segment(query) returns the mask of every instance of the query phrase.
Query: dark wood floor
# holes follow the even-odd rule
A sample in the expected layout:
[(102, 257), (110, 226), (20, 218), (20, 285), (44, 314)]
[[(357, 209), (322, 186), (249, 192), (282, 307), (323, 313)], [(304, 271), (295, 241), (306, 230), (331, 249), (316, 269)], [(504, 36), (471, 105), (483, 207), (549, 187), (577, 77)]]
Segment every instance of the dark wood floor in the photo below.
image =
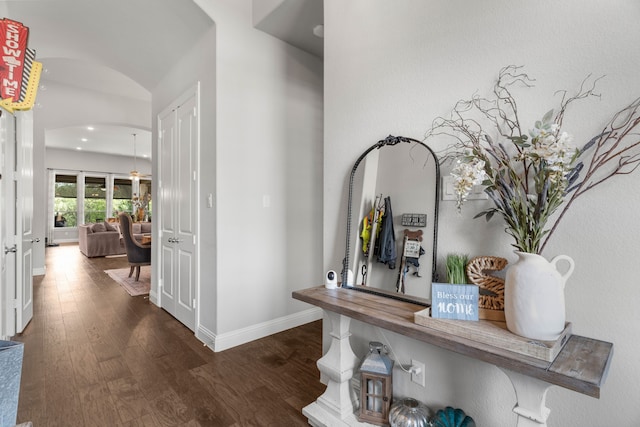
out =
[(300, 412), (303, 407), (317, 398), (324, 391), (315, 362), (321, 355), (321, 325), (319, 321), (215, 354), (195, 338), (192, 332), (143, 297), (131, 297), (102, 271), (126, 266), (126, 258), (85, 258), (74, 244), (46, 248), (46, 275), (34, 279), (34, 317), (22, 335), (13, 338), (26, 344), (17, 422), (33, 421), (35, 427), (114, 426), (303, 426), (308, 424)]

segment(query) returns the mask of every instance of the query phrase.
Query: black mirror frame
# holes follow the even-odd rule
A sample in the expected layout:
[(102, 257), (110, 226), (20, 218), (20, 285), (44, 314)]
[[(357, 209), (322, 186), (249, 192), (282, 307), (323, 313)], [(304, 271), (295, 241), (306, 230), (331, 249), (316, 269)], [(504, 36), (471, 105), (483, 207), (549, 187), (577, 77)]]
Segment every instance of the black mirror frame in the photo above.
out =
[(359, 165), (371, 151), (387, 146), (394, 146), (401, 143), (414, 143), (422, 146), (429, 151), (434, 160), (436, 177), (434, 215), (433, 219), (434, 225), (432, 259), (432, 281), (437, 282), (436, 264), (437, 258), (438, 220), (440, 193), (440, 165), (437, 157), (434, 151), (428, 146), (422, 142), (415, 139), (406, 137), (389, 135), (384, 139), (380, 140), (362, 153), (356, 161), (351, 171), (350, 175), (348, 192), (346, 236), (345, 255), (342, 262), (341, 281), (341, 287), (381, 295), (400, 300), (428, 306), (428, 302), (419, 298), (413, 298), (390, 292), (376, 289), (371, 289), (364, 286), (351, 286), (347, 285), (348, 268), (350, 259), (351, 239), (352, 207), (353, 187), (354, 177)]

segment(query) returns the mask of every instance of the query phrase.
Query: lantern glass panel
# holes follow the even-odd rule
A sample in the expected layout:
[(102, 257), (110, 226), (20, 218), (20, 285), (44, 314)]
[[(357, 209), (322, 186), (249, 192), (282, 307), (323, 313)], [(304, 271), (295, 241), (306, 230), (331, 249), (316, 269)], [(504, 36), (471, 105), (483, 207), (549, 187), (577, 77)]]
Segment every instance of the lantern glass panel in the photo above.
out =
[(367, 379), (367, 397), (366, 402), (367, 410), (378, 413), (382, 413), (382, 407), (383, 398), (382, 393), (383, 389), (382, 385), (382, 381), (378, 379)]

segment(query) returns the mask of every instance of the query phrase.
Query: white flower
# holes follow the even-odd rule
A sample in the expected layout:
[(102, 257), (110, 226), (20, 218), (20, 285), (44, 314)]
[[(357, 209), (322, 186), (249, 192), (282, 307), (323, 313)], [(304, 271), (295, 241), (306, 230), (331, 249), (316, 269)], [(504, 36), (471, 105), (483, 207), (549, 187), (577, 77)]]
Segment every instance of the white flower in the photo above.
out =
[[(532, 145), (528, 149), (524, 150), (520, 156), (521, 160), (526, 158), (537, 164), (544, 163), (544, 167), (552, 172), (551, 177), (556, 183), (563, 178), (565, 173), (570, 169), (576, 149), (571, 145), (573, 140), (572, 136), (566, 132), (563, 132), (557, 137), (543, 129), (534, 129), (529, 133), (532, 137)], [(552, 130), (557, 130), (557, 124), (551, 125)]]
[(474, 186), (482, 184), (486, 177), (485, 166), (485, 162), (482, 160), (474, 157), (467, 161), (457, 160), (456, 165), (450, 174), (454, 177), (454, 191), (456, 195), (458, 211), (460, 211), (463, 202), (466, 201), (466, 198), (473, 188)]

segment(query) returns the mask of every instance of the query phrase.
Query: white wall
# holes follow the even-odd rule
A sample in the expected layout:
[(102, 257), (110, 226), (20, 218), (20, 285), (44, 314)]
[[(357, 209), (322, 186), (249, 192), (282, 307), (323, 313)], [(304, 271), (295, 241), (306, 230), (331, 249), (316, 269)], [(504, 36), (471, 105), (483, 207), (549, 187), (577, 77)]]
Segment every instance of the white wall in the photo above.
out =
[[(216, 348), (220, 349), (309, 320), (303, 315), (310, 307), (291, 298), (291, 292), (322, 280), (321, 254), (322, 116), (322, 64), (319, 59), (253, 28), (250, 0), (196, 0), (215, 23), (215, 46), (208, 47), (215, 55), (215, 69), (201, 69), (193, 77), (215, 76), (215, 89), (203, 90), (201, 123), (211, 127), (203, 130), (200, 161), (203, 173), (201, 196), (213, 193), (215, 210), (201, 209), (202, 237), (207, 243), (201, 249), (201, 322), (216, 335)], [(154, 93), (154, 111), (160, 106), (155, 99), (160, 87)]]
[[(199, 155), (200, 169), (199, 190), (200, 208), (199, 237), (200, 253), (200, 327), (215, 334), (216, 328), (215, 308), (217, 288), (215, 278), (217, 269), (216, 256), (216, 210), (207, 207), (207, 194), (216, 194), (216, 64), (216, 30), (213, 26), (195, 45), (189, 47), (179, 62), (167, 74), (153, 92), (153, 158), (158, 158), (157, 135), (157, 117), (159, 113), (171, 106), (174, 101), (200, 82), (200, 103), (201, 107), (200, 128), (200, 151)], [(152, 263), (159, 262), (154, 251)], [(153, 171), (157, 171), (156, 164)]]
[[(585, 102), (569, 112), (564, 127), (580, 142), (592, 137), (613, 113), (640, 95), (637, 46), (640, 35), (638, 2), (619, 0), (608, 2), (589, 0), (522, 2), (495, 0), (480, 2), (427, 0), (350, 0), (325, 0), (325, 96), (324, 269), (339, 269), (343, 254), (346, 187), (350, 168), (362, 150), (390, 133), (422, 139), (434, 118), (447, 113), (457, 100), (490, 90), (501, 67), (511, 64), (525, 65), (528, 73), (537, 79), (535, 88), (517, 94), (523, 118), (531, 123), (558, 103), (557, 89), (575, 90), (588, 74), (607, 76), (597, 84), (603, 97)], [(640, 426), (640, 366), (638, 362), (640, 323), (638, 273), (635, 267), (640, 251), (637, 241), (640, 229), (635, 213), (640, 206), (637, 190), (640, 172), (633, 175), (615, 178), (581, 199), (572, 208), (545, 251), (547, 258), (562, 253), (573, 256), (577, 267), (566, 288), (567, 317), (575, 333), (615, 343), (613, 363), (599, 400), (557, 387), (548, 392), (547, 405), (551, 410), (549, 427), (618, 426)], [(495, 367), (393, 334), (386, 333), (400, 361), (407, 364), (412, 357), (427, 362), (427, 388), (412, 385), (408, 376), (396, 370), (394, 389), (398, 395), (411, 395), (436, 408), (451, 405), (463, 408), (482, 426), (516, 425), (511, 409), (516, 400), (506, 376)], [(471, 218), (483, 207), (482, 202), (468, 203), (461, 217), (456, 215), (454, 203), (441, 203), (439, 260), (448, 252), (465, 252), (473, 255), (499, 255), (514, 261), (509, 239), (498, 220), (488, 224)], [(371, 328), (357, 323), (352, 341), (361, 356), (368, 341), (382, 338)], [(434, 140), (432, 144), (438, 149), (444, 148), (444, 142)]]

